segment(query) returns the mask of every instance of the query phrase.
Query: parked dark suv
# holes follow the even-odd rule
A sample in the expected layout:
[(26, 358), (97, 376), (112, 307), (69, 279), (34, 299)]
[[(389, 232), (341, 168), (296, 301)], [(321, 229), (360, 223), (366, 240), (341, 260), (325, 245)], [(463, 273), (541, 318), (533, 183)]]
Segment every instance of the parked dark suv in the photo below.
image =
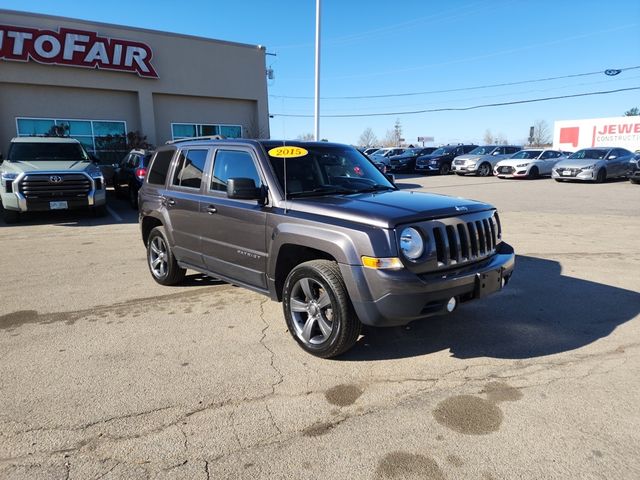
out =
[(350, 146), (323, 142), (289, 142), (246, 140), (215, 140), (206, 138), (175, 142), (157, 149), (139, 196), (141, 235), (147, 250), (147, 264), (156, 283), (174, 285), (183, 279), (187, 268), (242, 286), (282, 302), (288, 329), (304, 350), (321, 357), (334, 357), (354, 346), (362, 325), (397, 326), (433, 315), (454, 311), (458, 304), (496, 292), (508, 283), (514, 267), (514, 250), (503, 241), (500, 220), (495, 208), (484, 203), (453, 197), (397, 189), (366, 157)]
[(439, 148), (430, 154), (428, 155), (417, 157), (415, 168), (415, 172), (420, 173), (434, 173), (442, 175), (446, 175), (450, 173), (452, 163), (455, 157), (468, 153), (478, 146), (476, 145), (447, 145)]
[(426, 147), (422, 148), (409, 148), (399, 155), (391, 156), (389, 159), (389, 168), (391, 172), (413, 172), (416, 164), (416, 160), (418, 157), (430, 154), (437, 149), (434, 147)]
[(138, 192), (143, 183), (153, 151), (148, 150), (134, 149), (121, 160), (118, 164), (114, 164), (113, 184), (116, 195), (121, 196), (126, 194), (132, 208), (138, 209)]

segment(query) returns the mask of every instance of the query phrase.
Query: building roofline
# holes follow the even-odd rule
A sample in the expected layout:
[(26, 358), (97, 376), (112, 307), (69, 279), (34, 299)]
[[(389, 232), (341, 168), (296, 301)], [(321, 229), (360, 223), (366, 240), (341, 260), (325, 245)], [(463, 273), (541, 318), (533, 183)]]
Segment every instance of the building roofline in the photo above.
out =
[(6, 14), (23, 15), (37, 18), (38, 17), (54, 20), (69, 21), (95, 26), (143, 32), (153, 34), (163, 35), (209, 42), (232, 46), (263, 50), (266, 51), (266, 47), (262, 45), (257, 45), (230, 41), (222, 40), (199, 36), (164, 31), (130, 26), (82, 19), (48, 14), (7, 9), (0, 9), (0, 14)]

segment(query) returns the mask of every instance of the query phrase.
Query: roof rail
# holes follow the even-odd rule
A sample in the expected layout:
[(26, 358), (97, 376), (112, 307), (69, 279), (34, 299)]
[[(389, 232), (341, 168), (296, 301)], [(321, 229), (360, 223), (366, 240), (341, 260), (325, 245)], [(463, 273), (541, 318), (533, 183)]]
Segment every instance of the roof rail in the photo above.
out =
[(211, 136), (207, 136), (193, 137), (183, 138), (176, 140), (170, 140), (165, 142), (167, 145), (185, 142), (191, 141), (204, 140), (216, 140), (227, 139), (227, 137), (220, 135), (213, 135)]

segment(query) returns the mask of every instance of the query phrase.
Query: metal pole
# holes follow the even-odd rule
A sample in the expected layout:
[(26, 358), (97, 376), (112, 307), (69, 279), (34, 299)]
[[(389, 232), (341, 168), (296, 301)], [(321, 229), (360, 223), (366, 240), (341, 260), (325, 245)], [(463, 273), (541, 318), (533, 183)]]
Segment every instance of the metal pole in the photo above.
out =
[(315, 102), (314, 125), (315, 142), (320, 140), (319, 106), (320, 100), (320, 78), (319, 80), (320, 72), (320, 30), (321, 0), (316, 0), (316, 31), (315, 42), (316, 46), (315, 55)]

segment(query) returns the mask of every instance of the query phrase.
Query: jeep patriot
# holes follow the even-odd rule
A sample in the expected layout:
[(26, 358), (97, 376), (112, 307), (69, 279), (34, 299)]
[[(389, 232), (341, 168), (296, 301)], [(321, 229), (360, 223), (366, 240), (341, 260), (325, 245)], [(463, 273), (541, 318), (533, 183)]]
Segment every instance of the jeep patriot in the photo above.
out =
[(288, 330), (305, 351), (325, 359), (345, 352), (357, 342), (362, 324), (375, 327), (398, 326), (434, 315), (451, 312), (460, 304), (499, 291), (509, 282), (514, 266), (514, 250), (502, 240), (502, 229), (497, 210), (490, 205), (466, 199), (398, 189), (364, 155), (351, 146), (325, 142), (288, 142), (268, 140), (221, 140), (204, 137), (172, 142), (157, 149), (144, 183), (139, 192), (140, 225), (149, 269), (155, 281), (163, 285), (179, 284), (188, 268), (266, 295), (282, 303)]

